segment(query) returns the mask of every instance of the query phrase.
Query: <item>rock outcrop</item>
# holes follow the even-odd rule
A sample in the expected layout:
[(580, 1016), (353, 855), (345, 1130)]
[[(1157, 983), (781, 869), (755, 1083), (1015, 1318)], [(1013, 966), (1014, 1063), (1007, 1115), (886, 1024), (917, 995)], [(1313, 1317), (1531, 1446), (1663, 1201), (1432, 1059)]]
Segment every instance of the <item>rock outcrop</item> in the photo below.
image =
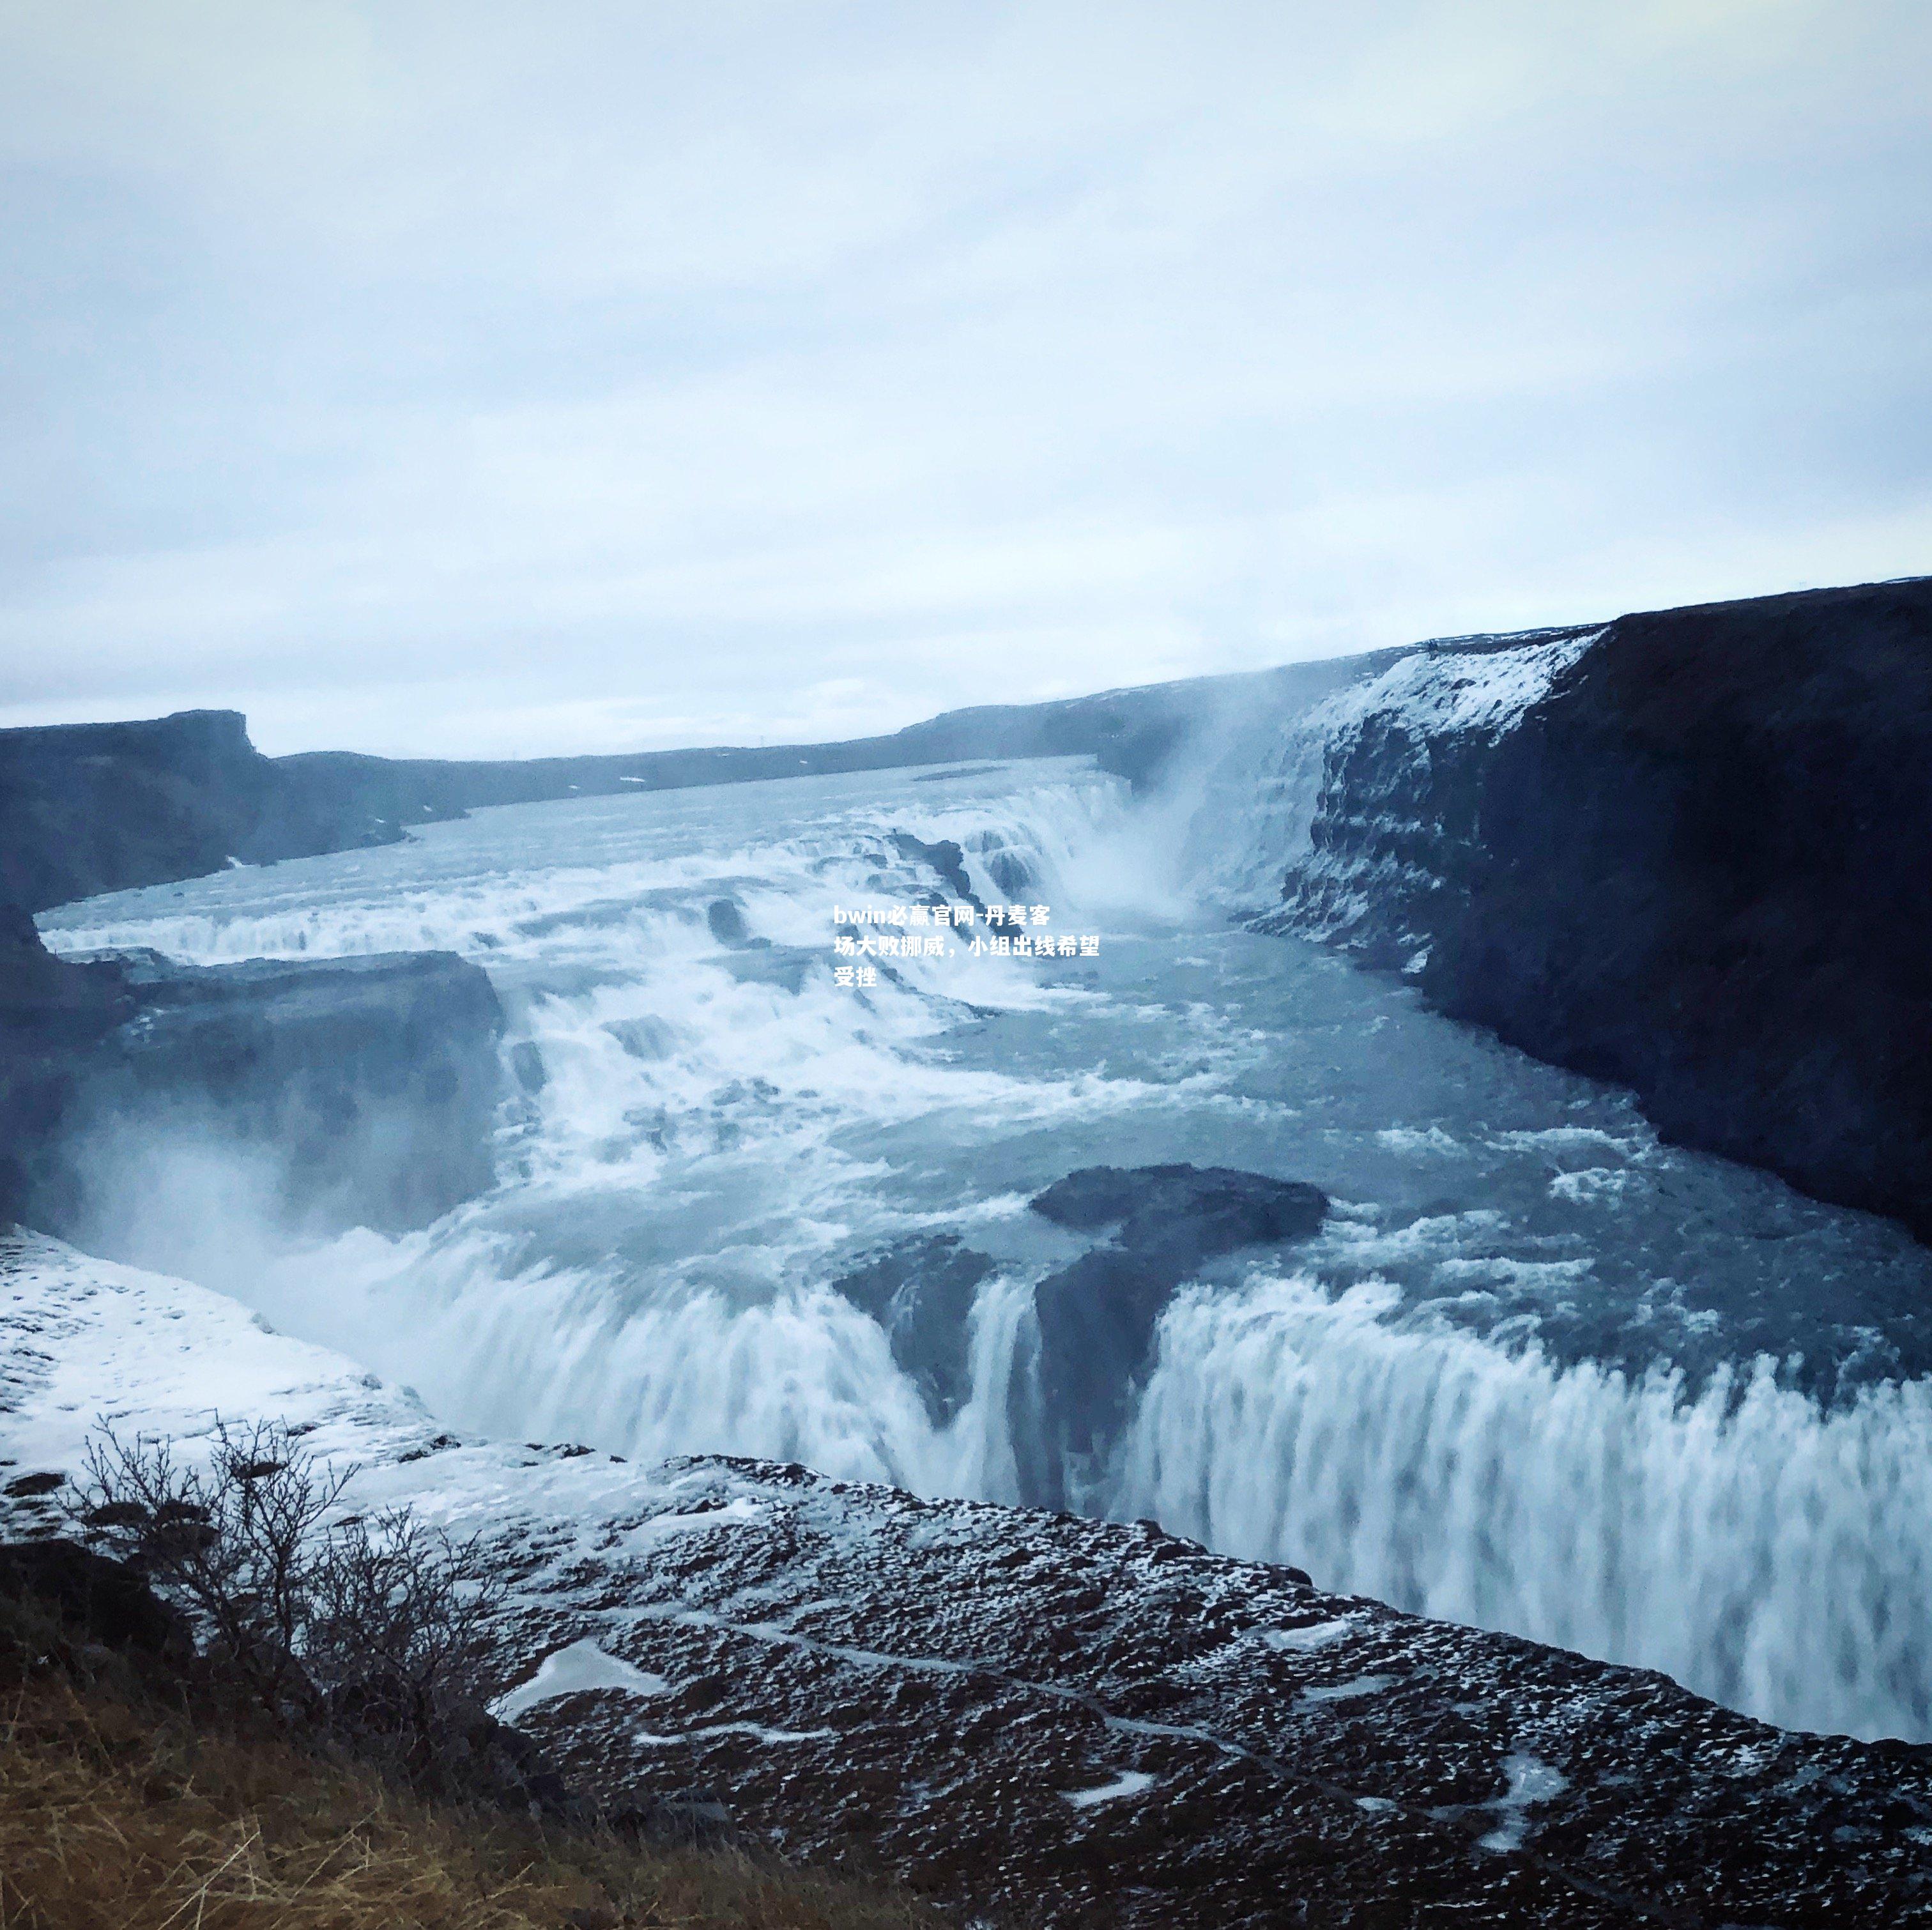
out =
[(272, 1174), (277, 1209), (292, 1221), (396, 1229), (424, 1225), (490, 1185), (502, 1016), (486, 974), (452, 954), (434, 953), (196, 968), (141, 953), (76, 963), (51, 957), (22, 913), (0, 921), (0, 1217), (60, 1232), (82, 1222), (97, 1171), (120, 1145), (156, 1135), (190, 1136), (249, 1152)]
[(1820, 1198), (1893, 1215), (1932, 1238), (1932, 581), (1918, 580), (1627, 616), (1594, 634), (1567, 632), (1411, 654), (1317, 716), (1324, 763), (1308, 848), (1290, 860), (1275, 924), (1330, 939), (1372, 963), (1405, 970), (1438, 1007), (1548, 1061), (1630, 1086), (1666, 1136), (1768, 1169)]
[[(1159, 1318), (1178, 1289), (1209, 1261), (1240, 1250), (1302, 1239), (1320, 1229), (1329, 1203), (1317, 1187), (1266, 1175), (1182, 1163), (1129, 1169), (1096, 1167), (1076, 1170), (1042, 1190), (1029, 1204), (1041, 1217), (1069, 1231), (1099, 1237), (1087, 1253), (1044, 1275), (1034, 1287), (1030, 1370), (1015, 1379), (1010, 1417), (1024, 1496), (1038, 1504), (1058, 1505), (1067, 1500), (1069, 1472), (1088, 1464), (1113, 1442), (1151, 1364)], [(831, 1283), (834, 1289), (880, 1322), (898, 1367), (914, 1382), (935, 1424), (950, 1421), (971, 1394), (970, 1319), (982, 1283), (997, 1271), (997, 1262), (949, 1233), (925, 1233), (893, 1242)]]
[[(234, 1419), (274, 1415), (302, 1429), (308, 1449), (358, 1467), (347, 1505), (418, 1505), (455, 1534), (482, 1533), (509, 1584), (496, 1715), (534, 1735), (569, 1775), (620, 1810), (709, 1792), (745, 1836), (813, 1860), (892, 1871), (962, 1916), (1054, 1926), (1469, 1926), (1755, 1925), (1892, 1930), (1932, 1910), (1932, 1749), (1780, 1731), (1696, 1698), (1665, 1678), (1322, 1592), (1295, 1570), (1221, 1558), (1145, 1523), (1131, 1526), (911, 1496), (769, 1463), (694, 1458), (641, 1470), (580, 1449), (459, 1441), (346, 1360), (269, 1332), (221, 1296), (20, 1236), (0, 1241), (0, 1460), (16, 1478), (74, 1469), (92, 1417), (103, 1408), (195, 1454), (214, 1385)], [(49, 1496), (0, 1500), (0, 1536), (53, 1527)]]
[(832, 1283), (834, 1289), (874, 1319), (885, 1331), (895, 1361), (919, 1388), (922, 1401), (935, 1424), (944, 1424), (955, 1415), (971, 1394), (969, 1318), (980, 1285), (996, 1267), (992, 1257), (967, 1247), (956, 1235), (932, 1234), (908, 1237), (876, 1253)]
[(1319, 1229), (1328, 1207), (1325, 1196), (1312, 1185), (1223, 1168), (1200, 1169), (1183, 1163), (1132, 1169), (1097, 1167), (1076, 1171), (1044, 1190), (1030, 1202), (1033, 1211), (1070, 1230), (1111, 1237), (1040, 1281), (1034, 1291), (1039, 1350), (1034, 1377), (1038, 1412), (1017, 1437), (1042, 1442), (1046, 1454), (1038, 1481), (1041, 1499), (1063, 1499), (1050, 1470), (1104, 1448), (1118, 1433), (1135, 1390), (1150, 1365), (1158, 1319), (1176, 1291), (1208, 1259), (1244, 1249), (1304, 1238)]
[(85, 896), (206, 874), (231, 863), (259, 861), (392, 841), (402, 834), (357, 798), (304, 794), (287, 783), (280, 765), (254, 749), (239, 713), (197, 710), (146, 721), (0, 731), (0, 899), (34, 911)]
[(50, 1616), (62, 1633), (148, 1664), (179, 1669), (194, 1652), (193, 1629), (185, 1616), (158, 1598), (145, 1581), (124, 1564), (57, 1536), (0, 1543), (0, 1619), (9, 1607), (27, 1606)]

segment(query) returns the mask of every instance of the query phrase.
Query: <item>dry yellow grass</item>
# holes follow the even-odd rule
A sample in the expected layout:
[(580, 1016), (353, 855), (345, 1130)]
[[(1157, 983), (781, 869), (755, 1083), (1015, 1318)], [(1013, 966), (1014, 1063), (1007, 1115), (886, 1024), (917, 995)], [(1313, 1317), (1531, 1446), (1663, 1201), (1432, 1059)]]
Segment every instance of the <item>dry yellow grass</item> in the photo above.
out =
[(282, 1742), (204, 1733), (110, 1694), (45, 1678), (8, 1691), (0, 1710), (0, 1930), (629, 1930), (629, 1926), (728, 1926), (730, 1930), (919, 1930), (939, 1920), (914, 1901), (888, 1889), (758, 1863), (729, 1852), (640, 1850), (604, 1833), (560, 1830), (422, 1805), (362, 1771), (320, 1763)]

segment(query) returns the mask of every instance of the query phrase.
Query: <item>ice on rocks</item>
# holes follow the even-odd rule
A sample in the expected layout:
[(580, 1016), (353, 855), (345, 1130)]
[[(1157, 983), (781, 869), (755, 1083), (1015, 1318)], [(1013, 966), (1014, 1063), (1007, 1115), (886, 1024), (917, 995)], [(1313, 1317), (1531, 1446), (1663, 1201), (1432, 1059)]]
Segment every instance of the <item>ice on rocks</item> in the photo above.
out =
[(1076, 1809), (1087, 1809), (1140, 1794), (1152, 1786), (1156, 1778), (1150, 1773), (1136, 1770), (1125, 1770), (1106, 1784), (1089, 1788), (1062, 1793), (1064, 1800)]
[(1531, 1754), (1511, 1756), (1504, 1765), (1508, 1781), (1504, 1792), (1490, 1806), (1499, 1815), (1497, 1826), (1479, 1838), (1481, 1847), (1496, 1852), (1511, 1852), (1522, 1847), (1529, 1826), (1529, 1811), (1534, 1806), (1552, 1801), (1569, 1787), (1568, 1781), (1560, 1772)]

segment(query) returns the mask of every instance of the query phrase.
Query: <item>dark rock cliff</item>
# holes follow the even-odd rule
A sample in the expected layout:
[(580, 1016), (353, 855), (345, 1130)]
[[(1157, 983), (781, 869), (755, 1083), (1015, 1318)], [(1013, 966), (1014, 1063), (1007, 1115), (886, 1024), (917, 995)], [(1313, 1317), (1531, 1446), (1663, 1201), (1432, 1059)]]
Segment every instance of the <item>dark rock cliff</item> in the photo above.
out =
[(0, 731), (0, 899), (36, 911), (78, 897), (205, 874), (233, 861), (252, 862), (388, 841), (400, 835), (358, 798), (314, 798), (290, 785), (280, 764), (254, 749), (239, 713), (206, 710), (139, 722)]
[(490, 1185), (502, 1015), (486, 974), (449, 953), (424, 953), (196, 968), (143, 953), (83, 964), (52, 958), (25, 914), (0, 907), (0, 1217), (56, 1232), (74, 1230), (90, 1207), (90, 1187), (114, 1166), (116, 1150), (155, 1134), (189, 1136), (245, 1151), (267, 1162), (280, 1211), (296, 1221), (398, 1229), (425, 1224)]
[[(1316, 932), (1375, 963), (1407, 969), (1433, 1004), (1543, 1058), (1632, 1087), (1661, 1131), (1682, 1142), (1771, 1169), (1816, 1196), (1892, 1215), (1932, 1238), (1932, 581), (1917, 580), (1626, 616), (1570, 651), (1546, 689), (1501, 725), (1482, 703), (1431, 699), (1413, 676), (1372, 687), (1329, 738), (1310, 851), (1288, 871), (1278, 925)], [(1478, 675), (1481, 665), (1443, 657), (1442, 674)]]

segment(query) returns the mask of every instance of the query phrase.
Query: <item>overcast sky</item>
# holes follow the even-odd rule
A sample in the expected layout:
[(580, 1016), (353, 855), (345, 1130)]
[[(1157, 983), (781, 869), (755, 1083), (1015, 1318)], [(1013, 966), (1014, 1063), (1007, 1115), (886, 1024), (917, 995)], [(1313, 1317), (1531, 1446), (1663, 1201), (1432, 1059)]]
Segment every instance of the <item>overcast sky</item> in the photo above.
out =
[(832, 4), (832, 1), (0, 1), (0, 723), (243, 708), (262, 746), (496, 755), (860, 734), (967, 702), (1028, 698), (1657, 605), (1932, 571), (1932, 8), (1919, 0), (1459, 0)]

